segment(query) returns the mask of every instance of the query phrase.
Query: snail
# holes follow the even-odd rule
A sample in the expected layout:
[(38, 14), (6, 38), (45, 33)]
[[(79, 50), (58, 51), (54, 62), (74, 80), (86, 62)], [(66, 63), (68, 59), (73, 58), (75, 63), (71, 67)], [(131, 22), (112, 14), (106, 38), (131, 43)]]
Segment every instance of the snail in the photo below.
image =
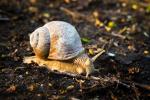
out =
[(103, 51), (99, 53), (95, 56), (93, 58), (89, 58), (85, 51), (84, 47), (82, 46), (81, 39), (75, 27), (68, 23), (63, 21), (52, 21), (50, 22), (49, 22), (43, 26), (38, 28), (33, 32), (30, 35), (30, 44), (33, 49), (35, 56), (25, 57), (24, 59), (24, 63), (30, 63), (34, 62), (38, 64), (40, 66), (44, 66), (49, 69), (52, 70), (56, 70), (61, 72), (65, 72), (79, 74), (86, 74), (86, 77), (89, 77), (87, 76), (98, 69), (95, 69), (93, 63), (97, 57), (103, 53), (105, 51)]

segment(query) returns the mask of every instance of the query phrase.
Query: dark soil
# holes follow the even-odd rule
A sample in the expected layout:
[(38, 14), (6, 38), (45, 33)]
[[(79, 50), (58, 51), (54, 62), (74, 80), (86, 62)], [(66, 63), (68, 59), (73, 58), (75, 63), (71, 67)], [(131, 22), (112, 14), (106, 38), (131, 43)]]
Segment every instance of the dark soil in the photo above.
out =
[[(27, 0), (1, 0), (0, 3), (0, 98), (20, 100), (21, 99), (73, 99), (71, 100), (77, 99), (112, 100), (149, 100), (150, 96), (150, 22), (150, 4), (149, 0), (79, 0)], [(119, 82), (113, 82), (113, 79), (106, 82), (89, 79), (85, 79), (81, 77), (74, 77), (49, 71), (45, 68), (39, 68), (37, 64), (24, 64), (22, 61), (23, 57), (34, 55), (29, 43), (29, 34), (39, 27), (52, 20), (62, 20), (70, 23), (76, 27), (80, 34), (84, 46), (90, 57), (94, 56), (99, 49), (103, 49), (107, 51), (101, 55), (93, 65), (101, 71), (91, 76), (113, 78), (119, 80)]]

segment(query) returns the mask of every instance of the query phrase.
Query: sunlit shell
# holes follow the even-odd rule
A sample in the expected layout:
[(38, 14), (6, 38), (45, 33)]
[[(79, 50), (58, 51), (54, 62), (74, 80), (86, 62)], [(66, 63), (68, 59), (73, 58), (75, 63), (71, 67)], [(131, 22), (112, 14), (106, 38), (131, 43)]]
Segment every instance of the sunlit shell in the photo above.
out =
[[(61, 21), (52, 21), (46, 24), (42, 27), (39, 28), (32, 33), (33, 35), (34, 36), (30, 36), (30, 43), (34, 50), (36, 55), (42, 55), (43, 57), (42, 53), (47, 56), (47, 52), (49, 53), (48, 56), (49, 59), (63, 60), (67, 60), (75, 57), (80, 54), (80, 53), (84, 51), (84, 49), (82, 45), (80, 37), (76, 29), (71, 24)], [(34, 39), (31, 38), (35, 37), (34, 38)], [(44, 49), (45, 51), (45, 52), (43, 51)], [(40, 52), (40, 53), (38, 52), (39, 50)], [(51, 47), (48, 47), (49, 46)]]

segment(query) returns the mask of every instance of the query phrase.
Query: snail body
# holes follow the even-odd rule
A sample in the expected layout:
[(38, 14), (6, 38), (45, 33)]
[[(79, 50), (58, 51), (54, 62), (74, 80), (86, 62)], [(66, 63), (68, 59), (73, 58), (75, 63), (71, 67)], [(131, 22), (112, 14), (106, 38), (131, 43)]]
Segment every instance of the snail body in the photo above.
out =
[(24, 63), (28, 63), (28, 64), (33, 62), (37, 63), (40, 67), (46, 67), (48, 69), (52, 70), (56, 70), (60, 72), (63, 72), (77, 74), (86, 74), (86, 76), (87, 78), (89, 74), (96, 70), (92, 65), (91, 67), (91, 63), (90, 60), (88, 60), (85, 62), (84, 63), (85, 65), (84, 66), (80, 65), (84, 62), (81, 62), (77, 61), (81, 59), (82, 58), (78, 58), (73, 60), (62, 61), (58, 60), (45, 59), (41, 59), (35, 56), (30, 56), (32, 57), (25, 57), (24, 62)]
[(61, 72), (65, 72), (79, 74), (86, 74), (86, 76), (95, 71), (95, 69), (93, 63), (94, 60), (93, 60), (87, 56), (89, 55), (86, 54), (82, 45), (80, 37), (77, 31), (71, 24), (61, 21), (51, 21), (43, 26), (38, 28), (33, 32), (31, 33), (30, 38), (30, 43), (36, 56), (26, 57), (25, 56), (24, 63), (31, 63), (32, 61), (37, 63), (40, 66), (44, 66), (49, 69), (52, 70), (56, 70)]

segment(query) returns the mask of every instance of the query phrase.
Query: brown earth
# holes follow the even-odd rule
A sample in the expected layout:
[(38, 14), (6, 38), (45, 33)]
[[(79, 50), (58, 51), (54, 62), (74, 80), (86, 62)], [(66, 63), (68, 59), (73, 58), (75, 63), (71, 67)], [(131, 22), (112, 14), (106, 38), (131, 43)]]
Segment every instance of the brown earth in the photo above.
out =
[[(150, 96), (150, 32), (150, 4), (149, 0), (86, 0), (48, 0), (44, 2), (44, 0), (1, 0), (0, 3), (0, 98), (11, 99), (70, 99), (74, 100), (75, 98), (82, 99), (119, 100), (148, 100)], [(34, 55), (29, 43), (29, 34), (35, 30), (38, 27), (52, 20), (62, 20), (73, 24), (79, 32), (84, 46), (89, 56), (94, 56), (100, 48), (106, 50), (106, 52), (98, 58), (94, 65), (101, 71), (92, 75), (96, 77), (102, 77), (102, 79), (98, 80), (90, 78), (86, 79), (82, 76), (75, 77), (55, 72), (48, 71), (46, 68), (38, 68), (38, 64), (33, 64), (27, 65), (22, 62), (23, 57), (26, 56)]]

